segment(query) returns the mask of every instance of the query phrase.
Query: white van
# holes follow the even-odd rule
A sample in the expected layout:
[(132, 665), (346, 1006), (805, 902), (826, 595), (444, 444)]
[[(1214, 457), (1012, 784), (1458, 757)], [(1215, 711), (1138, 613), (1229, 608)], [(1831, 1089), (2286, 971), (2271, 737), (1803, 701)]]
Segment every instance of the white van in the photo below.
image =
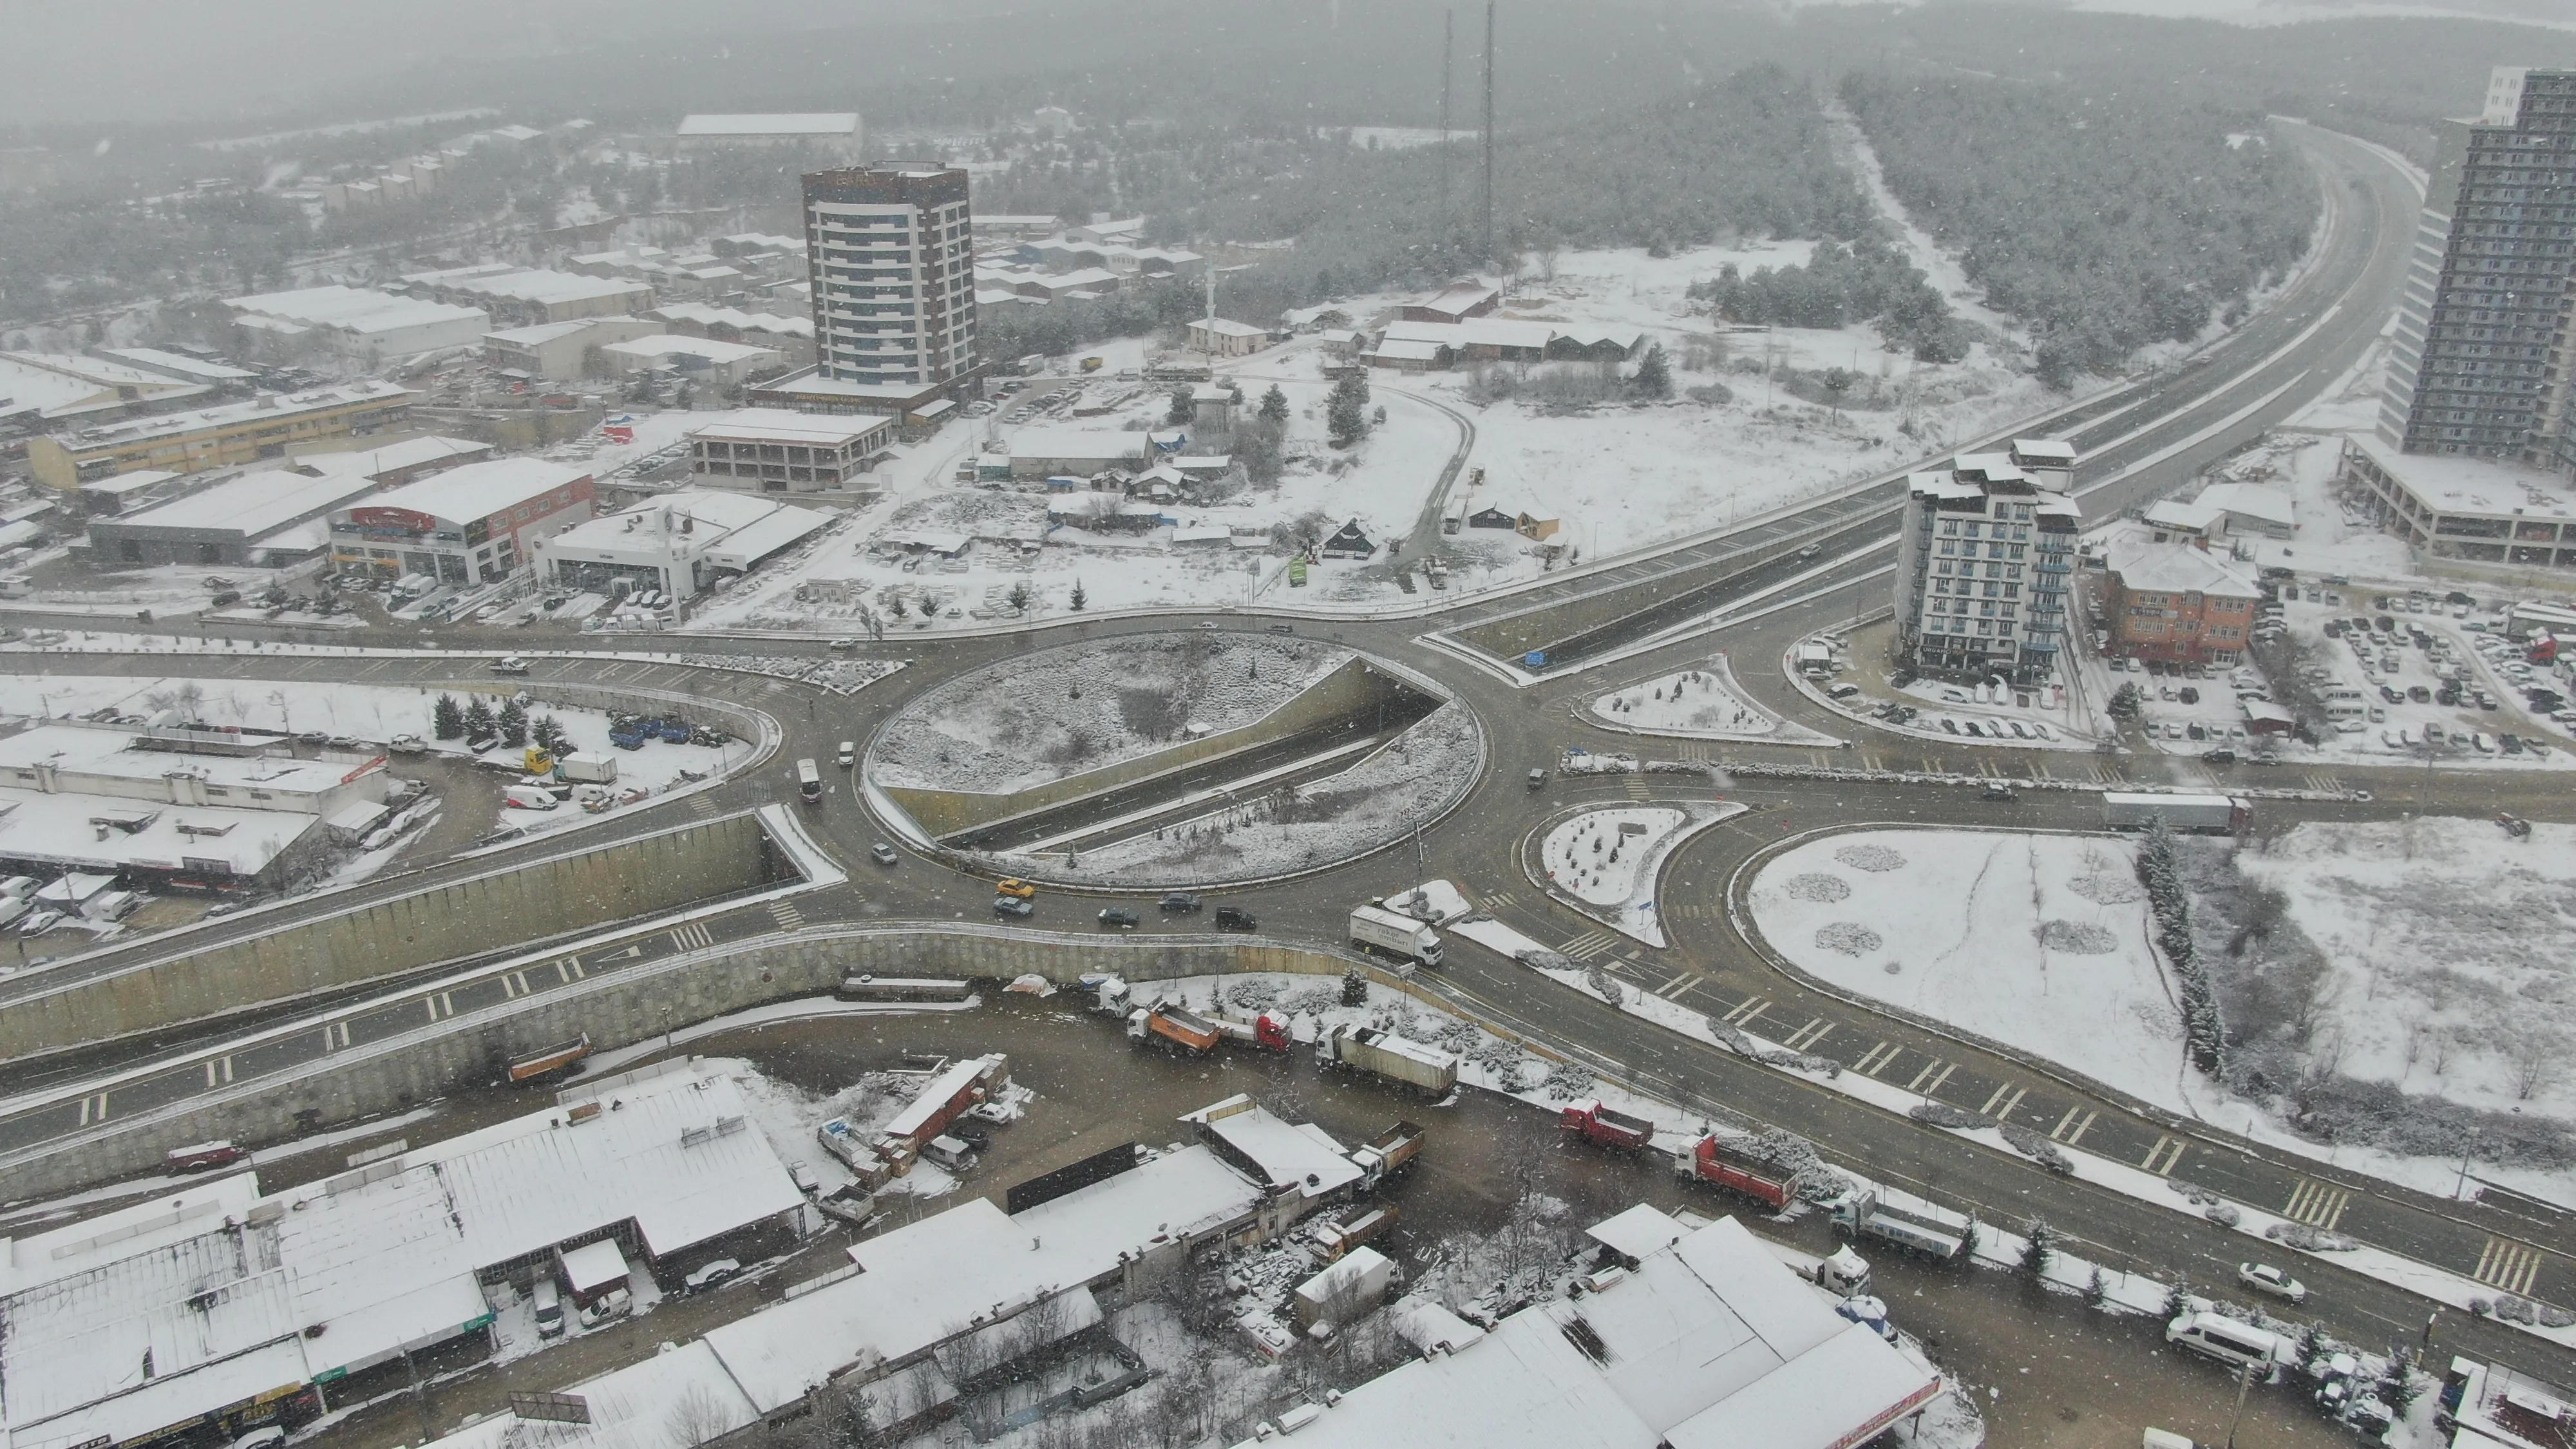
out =
[(83, 914), (91, 920), (109, 922), (121, 920), (130, 915), (142, 904), (142, 898), (135, 892), (120, 890), (110, 890), (92, 897), (82, 908)]
[(2321, 692), (2324, 699), (2329, 702), (2346, 701), (2360, 702), (2365, 698), (2363, 692), (2357, 688), (2347, 686), (2327, 687)]
[(2173, 1319), (2166, 1332), (2167, 1342), (2202, 1353), (2234, 1368), (2255, 1367), (2268, 1374), (2279, 1356), (2281, 1341), (2275, 1333), (2211, 1312), (2195, 1312)]
[(2326, 705), (2326, 712), (2329, 718), (2338, 720), (2351, 719), (2355, 720), (2364, 719), (2369, 713), (2369, 707), (2358, 698), (2346, 699), (2331, 699)]
[(513, 786), (505, 790), (504, 803), (507, 808), (540, 811), (549, 811), (555, 809), (559, 803), (554, 795), (542, 788), (531, 786)]
[(541, 1338), (559, 1337), (565, 1332), (566, 1324), (559, 1287), (551, 1275), (537, 1279), (531, 1293), (536, 1328)]

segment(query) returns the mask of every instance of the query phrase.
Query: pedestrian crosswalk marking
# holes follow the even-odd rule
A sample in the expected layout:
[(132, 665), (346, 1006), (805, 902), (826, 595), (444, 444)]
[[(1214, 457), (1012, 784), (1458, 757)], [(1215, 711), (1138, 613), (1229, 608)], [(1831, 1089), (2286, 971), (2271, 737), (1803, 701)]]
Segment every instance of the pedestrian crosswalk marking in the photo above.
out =
[(1901, 1053), (1902, 1048), (1891, 1042), (1881, 1041), (1864, 1053), (1854, 1065), (1854, 1069), (1861, 1074), (1875, 1077), (1882, 1073)]
[(2317, 773), (2306, 776), (2305, 783), (2312, 790), (2330, 793), (2340, 793), (2344, 788), (2342, 782), (2336, 777), (2330, 774)]
[(1512, 893), (1507, 891), (1496, 891), (1488, 894), (1487, 903), (1488, 907), (1499, 906), (1511, 906), (1516, 904), (1516, 899)]
[(2329, 1231), (2336, 1227), (2352, 1196), (2349, 1191), (2304, 1178), (2299, 1181), (2283, 1211), (2286, 1217)]
[(2489, 1237), (2472, 1276), (2479, 1281), (2517, 1295), (2529, 1295), (2543, 1255), (2535, 1248), (2503, 1238)]
[(2050, 1134), (2052, 1139), (2071, 1145), (2079, 1143), (2083, 1135), (2097, 1119), (2098, 1113), (2083, 1108), (2080, 1104), (2069, 1108), (2064, 1116)]
[(1794, 1051), (1809, 1051), (1832, 1030), (1833, 1023), (1820, 1016), (1787, 1037), (1784, 1044)]
[(1741, 1027), (1749, 1024), (1759, 1016), (1769, 1003), (1765, 998), (1749, 998), (1736, 1008), (1725, 1014), (1724, 1019), (1727, 1023)]
[(1649, 798), (1650, 792), (1648, 782), (1639, 776), (1629, 775), (1624, 782), (1625, 793), (1632, 798), (1641, 800)]
[(769, 911), (781, 928), (791, 930), (800, 928), (804, 923), (804, 916), (794, 903), (785, 901), (774, 901), (769, 904)]
[(1937, 1096), (1939, 1091), (1956, 1069), (1956, 1063), (1941, 1062), (1936, 1060), (1928, 1064), (1924, 1070), (1918, 1074), (1908, 1089), (1928, 1099)]
[(1982, 1114), (2002, 1120), (2008, 1119), (2021, 1101), (2027, 1090), (2007, 1083), (1997, 1087), (1980, 1109)]
[(716, 803), (703, 792), (690, 797), (690, 809), (701, 817), (711, 817), (719, 811)]
[(669, 933), (674, 949), (682, 952), (708, 948), (713, 944), (711, 933), (703, 922), (689, 922), (673, 929)]
[(1576, 961), (1586, 961), (1609, 950), (1619, 939), (1615, 933), (1605, 930), (1596, 930), (1579, 936), (1560, 947), (1560, 953)]
[(2187, 1145), (2184, 1139), (2161, 1133), (2141, 1164), (2144, 1169), (2159, 1176), (2169, 1176), (2178, 1167)]

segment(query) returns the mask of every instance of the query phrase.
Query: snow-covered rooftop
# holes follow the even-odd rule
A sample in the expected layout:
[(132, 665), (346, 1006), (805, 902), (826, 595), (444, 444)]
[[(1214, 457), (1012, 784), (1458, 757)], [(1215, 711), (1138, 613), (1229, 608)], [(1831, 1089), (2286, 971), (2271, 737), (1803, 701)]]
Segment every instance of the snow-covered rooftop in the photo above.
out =
[(2106, 551), (2105, 566), (2128, 590), (2167, 593), (2198, 593), (2209, 596), (2251, 599), (2260, 598), (2260, 589), (2249, 567), (2191, 543), (2154, 543), (2133, 531), (2113, 536)]
[(671, 356), (695, 356), (717, 364), (775, 359), (781, 356), (776, 350), (749, 344), (678, 334), (657, 334), (605, 345), (601, 350), (609, 354), (644, 359), (654, 359)]
[(260, 469), (109, 521), (121, 527), (153, 527), (236, 531), (245, 538), (256, 539), (291, 524), (327, 512), (376, 491), (379, 483), (362, 471), (342, 471), (337, 463), (317, 477), (292, 467)]
[(1587, 1236), (1627, 1258), (1642, 1259), (1673, 1245), (1689, 1234), (1689, 1230), (1676, 1220), (1650, 1205), (1640, 1203), (1587, 1229)]
[(738, 137), (855, 136), (861, 123), (858, 113), (709, 113), (684, 115), (675, 132), (682, 137), (720, 138)]
[(650, 287), (640, 282), (539, 269), (481, 266), (405, 275), (402, 279), (406, 284), (496, 299), (548, 306), (600, 300), (650, 298)]
[(2576, 520), (2576, 481), (2537, 468), (2485, 459), (2404, 453), (2368, 433), (2346, 434), (2347, 443), (2422, 502), (2440, 512), (2509, 516), (2520, 514), (2533, 521)]
[[(278, 756), (238, 756), (185, 753), (136, 747), (138, 736), (123, 730), (71, 724), (41, 725), (0, 740), (0, 770), (20, 774), (43, 767), (67, 776), (85, 774), (124, 780), (157, 781), (173, 775), (186, 775), (213, 785), (278, 792), (320, 793), (344, 782), (351, 772), (346, 765)], [(155, 803), (128, 799), (125, 806)]]
[(1272, 1190), (1294, 1190), (1309, 1198), (1325, 1196), (1356, 1182), (1362, 1173), (1338, 1142), (1312, 1123), (1288, 1123), (1242, 1094), (1183, 1116), (1181, 1120), (1192, 1123), (1223, 1144), (1219, 1151), (1239, 1168), (1253, 1170)]
[(2205, 488), (2196, 501), (2201, 506), (2283, 528), (2295, 526), (2295, 505), (2289, 493), (2280, 488), (2245, 482), (2220, 482)]
[(337, 385), (290, 395), (271, 394), (214, 408), (123, 420), (79, 431), (73, 439), (81, 448), (132, 443), (258, 420), (277, 420), (361, 403), (411, 398), (415, 394), (393, 383), (372, 380)]
[(799, 413), (781, 409), (743, 409), (692, 430), (688, 436), (697, 439), (745, 442), (765, 442), (839, 448), (891, 430), (895, 420), (881, 415), (832, 415)]
[(185, 870), (194, 862), (216, 862), (235, 875), (256, 875), (317, 827), (320, 817), (312, 813), (203, 806), (176, 806), (125, 796), (0, 787), (0, 854), (20, 860), (49, 862), (63, 868), (119, 872), (129, 869)]
[(527, 505), (543, 502), (550, 495), (569, 488), (588, 476), (587, 468), (533, 457), (510, 457), (457, 467), (358, 501), (354, 507), (406, 509), (434, 518), (469, 524)]

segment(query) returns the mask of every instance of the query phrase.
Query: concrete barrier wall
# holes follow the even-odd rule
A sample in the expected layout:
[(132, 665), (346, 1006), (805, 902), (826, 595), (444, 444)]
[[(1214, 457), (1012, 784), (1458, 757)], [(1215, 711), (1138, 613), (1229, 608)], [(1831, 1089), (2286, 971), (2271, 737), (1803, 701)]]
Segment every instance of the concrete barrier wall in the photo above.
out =
[(882, 786), (926, 831), (942, 837), (973, 827), (1027, 815), (1239, 751), (1264, 745), (1313, 727), (1375, 707), (1378, 702), (1412, 686), (1355, 657), (1259, 721), (1195, 740), (1168, 746), (1143, 757), (1075, 774), (1008, 795)]
[[(428, 1100), (497, 1083), (508, 1055), (586, 1032), (599, 1052), (646, 1041), (671, 1029), (770, 1001), (829, 992), (849, 973), (1000, 980), (1033, 973), (1070, 987), (1085, 972), (1114, 972), (1134, 982), (1239, 972), (1274, 972), (1335, 976), (1360, 964), (1379, 986), (1406, 991), (1433, 1008), (1456, 1014), (1458, 1007), (1371, 964), (1333, 950), (1245, 941), (1123, 942), (976, 927), (882, 926), (774, 937), (533, 998), (525, 1004), (461, 1016), (400, 1042), (360, 1050), (203, 1107), (153, 1114), (0, 1160), (0, 1174), (13, 1198), (59, 1193), (118, 1176), (155, 1171), (172, 1147), (225, 1137), (251, 1147), (411, 1108)], [(543, 1090), (530, 1090), (527, 1111), (552, 1101)]]
[(742, 814), (536, 861), (381, 901), (259, 936), (160, 959), (15, 1000), (0, 1015), (0, 1058), (21, 1059), (260, 1010), (616, 922), (658, 915), (795, 877), (752, 814)]

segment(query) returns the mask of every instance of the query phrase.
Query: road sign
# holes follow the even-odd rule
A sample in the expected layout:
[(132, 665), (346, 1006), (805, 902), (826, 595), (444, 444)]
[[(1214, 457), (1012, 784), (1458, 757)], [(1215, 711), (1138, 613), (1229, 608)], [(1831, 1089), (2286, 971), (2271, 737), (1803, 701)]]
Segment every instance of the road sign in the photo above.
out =
[(1307, 563), (1301, 558), (1291, 560), (1288, 566), (1288, 579), (1291, 588), (1301, 588), (1307, 585)]

